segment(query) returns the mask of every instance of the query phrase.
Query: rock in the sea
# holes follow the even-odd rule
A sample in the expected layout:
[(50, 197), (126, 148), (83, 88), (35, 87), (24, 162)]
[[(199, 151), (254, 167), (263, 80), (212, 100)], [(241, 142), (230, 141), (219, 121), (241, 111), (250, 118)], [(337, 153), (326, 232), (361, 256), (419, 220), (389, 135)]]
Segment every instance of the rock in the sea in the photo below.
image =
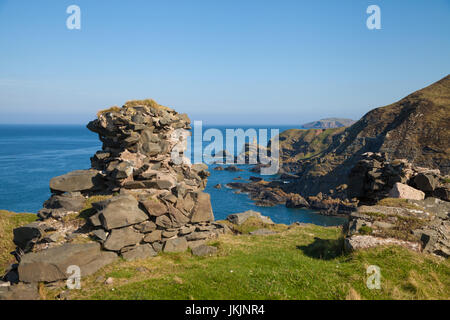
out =
[(71, 192), (93, 190), (101, 188), (103, 185), (103, 181), (102, 177), (99, 172), (100, 171), (89, 169), (91, 170), (79, 170), (73, 171), (63, 175), (55, 177), (50, 180), (50, 190), (58, 192)]
[(100, 213), (99, 217), (102, 224), (105, 229), (108, 230), (119, 228), (143, 222), (143, 221), (148, 220), (149, 216), (143, 211), (139, 207), (139, 203), (133, 196), (129, 195), (125, 195), (123, 196), (119, 196), (112, 198), (105, 203), (103, 209)]
[(389, 193), (389, 197), (396, 198), (404, 199), (419, 200), (423, 200), (425, 197), (425, 193), (421, 191), (404, 184), (400, 183), (396, 183)]
[(309, 205), (308, 201), (298, 194), (290, 194), (288, 199), (286, 200), (286, 204), (285, 204), (287, 208), (300, 208), (309, 207)]
[(74, 265), (79, 267), (81, 271), (81, 276), (86, 276), (94, 273), (104, 266), (113, 262), (118, 256), (112, 252), (101, 251), (100, 244), (96, 243), (76, 244), (66, 243), (64, 245), (37, 252), (28, 253), (23, 256), (18, 267), (19, 277), (20, 281), (29, 283), (44, 282), (51, 282), (59, 280), (67, 279), (71, 274), (66, 273), (69, 266)]

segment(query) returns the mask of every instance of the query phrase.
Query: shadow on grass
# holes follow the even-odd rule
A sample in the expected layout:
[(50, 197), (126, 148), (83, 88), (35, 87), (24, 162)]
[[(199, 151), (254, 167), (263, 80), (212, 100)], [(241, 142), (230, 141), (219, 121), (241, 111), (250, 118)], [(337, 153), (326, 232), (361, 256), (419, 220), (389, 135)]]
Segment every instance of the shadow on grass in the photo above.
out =
[(344, 249), (344, 238), (334, 239), (321, 239), (316, 236), (311, 244), (302, 246), (297, 246), (297, 249), (301, 250), (306, 255), (312, 258), (324, 260), (330, 260), (345, 254)]

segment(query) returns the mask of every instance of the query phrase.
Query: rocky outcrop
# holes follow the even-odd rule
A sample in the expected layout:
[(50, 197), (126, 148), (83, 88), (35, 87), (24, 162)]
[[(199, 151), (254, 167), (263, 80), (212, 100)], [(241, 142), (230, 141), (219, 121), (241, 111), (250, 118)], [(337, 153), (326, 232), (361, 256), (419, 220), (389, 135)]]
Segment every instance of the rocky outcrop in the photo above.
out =
[(356, 121), (351, 119), (341, 118), (327, 118), (307, 123), (302, 125), (302, 128), (307, 129), (327, 129), (332, 128), (347, 127), (353, 125)]
[(349, 198), (357, 198), (363, 202), (370, 203), (374, 203), (381, 199), (388, 197), (412, 199), (422, 200), (426, 196), (430, 196), (442, 199), (448, 201), (448, 195), (450, 188), (447, 178), (441, 175), (439, 169), (429, 169), (415, 166), (405, 159), (395, 159), (391, 161), (388, 160), (386, 154), (368, 152), (362, 155), (362, 158), (349, 173), (347, 193)]
[(450, 203), (431, 197), (424, 200), (416, 200), (388, 199), (388, 201), (381, 201), (380, 204), (369, 206), (366, 205), (360, 206), (356, 212), (351, 213), (348, 223), (345, 227), (345, 231), (347, 235), (346, 242), (348, 249), (354, 249), (365, 248), (379, 245), (398, 244), (420, 251), (446, 257), (450, 257)]
[[(375, 109), (369, 112), (353, 125), (333, 135), (329, 144), (318, 153), (309, 155), (299, 151), (302, 147), (306, 152), (309, 147), (297, 146), (297, 141), (293, 140), (291, 150), (280, 149), (283, 170), (297, 174), (300, 178), (291, 184), (291, 192), (298, 193), (305, 197), (319, 193), (327, 193), (342, 184), (348, 184), (349, 174), (352, 168), (361, 160), (366, 152), (384, 153), (389, 161), (396, 159), (405, 159), (414, 166), (435, 169), (439, 169), (442, 175), (450, 174), (450, 159), (448, 146), (450, 145), (450, 131), (443, 128), (450, 128), (450, 75), (437, 82), (404, 98), (393, 104)], [(286, 158), (290, 158), (292, 152), (296, 154), (303, 153), (294, 161), (282, 161)]]
[(91, 274), (120, 256), (128, 260), (151, 257), (160, 251), (179, 252), (200, 245), (199, 241), (214, 238), (225, 231), (223, 224), (215, 223), (209, 195), (203, 192), (209, 175), (208, 168), (205, 164), (192, 164), (184, 155), (184, 140), (189, 133), (190, 122), (188, 117), (169, 108), (161, 106), (152, 100), (129, 101), (121, 108), (115, 107), (99, 112), (97, 119), (89, 123), (87, 127), (98, 134), (104, 146), (91, 158), (92, 168), (85, 170), (78, 170), (52, 179), (50, 183), (52, 194), (38, 214), (38, 221), (14, 230), (14, 242), (18, 246), (14, 254), (19, 262), (8, 271), (7, 279), (17, 279), (24, 283), (50, 282), (65, 279), (70, 275), (66, 273), (67, 266), (74, 265), (80, 267), (82, 276)]

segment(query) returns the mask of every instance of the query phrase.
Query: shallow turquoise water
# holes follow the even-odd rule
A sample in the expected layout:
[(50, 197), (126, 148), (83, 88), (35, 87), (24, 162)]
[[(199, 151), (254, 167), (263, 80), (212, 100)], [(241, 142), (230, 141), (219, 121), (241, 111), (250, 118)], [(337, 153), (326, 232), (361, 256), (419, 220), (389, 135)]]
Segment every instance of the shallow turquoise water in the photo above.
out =
[[(50, 178), (73, 170), (90, 168), (90, 158), (96, 151), (101, 149), (101, 144), (96, 135), (81, 125), (0, 125), (0, 209), (18, 212), (36, 212), (42, 207), (42, 203), (51, 195), (48, 185)], [(235, 194), (233, 190), (224, 187), (219, 190), (212, 187), (219, 183), (223, 185), (232, 181), (236, 177), (241, 176), (244, 181), (251, 176), (257, 175), (246, 170), (241, 172), (234, 172), (210, 170), (211, 174), (205, 191), (211, 194), (212, 205), (216, 219), (223, 219), (229, 214), (252, 209), (272, 218), (273, 222), (289, 224), (296, 221), (321, 225), (339, 225), (345, 221), (341, 218), (323, 216), (309, 210), (299, 209), (290, 209), (283, 206), (269, 207), (256, 207), (246, 194)], [(226, 127), (217, 127), (223, 131)], [(241, 150), (242, 146), (237, 146), (237, 150)], [(281, 127), (280, 132), (287, 127)]]

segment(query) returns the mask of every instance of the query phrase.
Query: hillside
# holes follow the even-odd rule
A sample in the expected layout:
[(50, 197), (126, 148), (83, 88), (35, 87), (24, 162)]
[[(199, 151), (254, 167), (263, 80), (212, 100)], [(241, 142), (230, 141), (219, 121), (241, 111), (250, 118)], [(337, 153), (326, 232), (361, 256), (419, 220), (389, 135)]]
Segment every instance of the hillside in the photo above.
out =
[[(389, 160), (403, 158), (417, 166), (440, 169), (443, 174), (449, 174), (450, 170), (450, 114), (450, 75), (427, 87), (413, 93), (393, 104), (370, 111), (357, 122), (340, 133), (333, 135), (331, 144), (317, 156), (292, 163), (288, 162), (283, 163), (283, 171), (298, 173), (301, 177), (295, 185), (292, 191), (307, 195), (314, 195), (320, 192), (327, 192), (334, 187), (347, 183), (348, 174), (353, 166), (361, 159), (361, 155), (366, 152), (385, 152)], [(282, 158), (287, 156), (283, 153)]]
[(326, 129), (333, 128), (346, 127), (350, 126), (356, 122), (355, 120), (343, 118), (326, 118), (320, 120), (307, 123), (301, 126), (305, 129)]

